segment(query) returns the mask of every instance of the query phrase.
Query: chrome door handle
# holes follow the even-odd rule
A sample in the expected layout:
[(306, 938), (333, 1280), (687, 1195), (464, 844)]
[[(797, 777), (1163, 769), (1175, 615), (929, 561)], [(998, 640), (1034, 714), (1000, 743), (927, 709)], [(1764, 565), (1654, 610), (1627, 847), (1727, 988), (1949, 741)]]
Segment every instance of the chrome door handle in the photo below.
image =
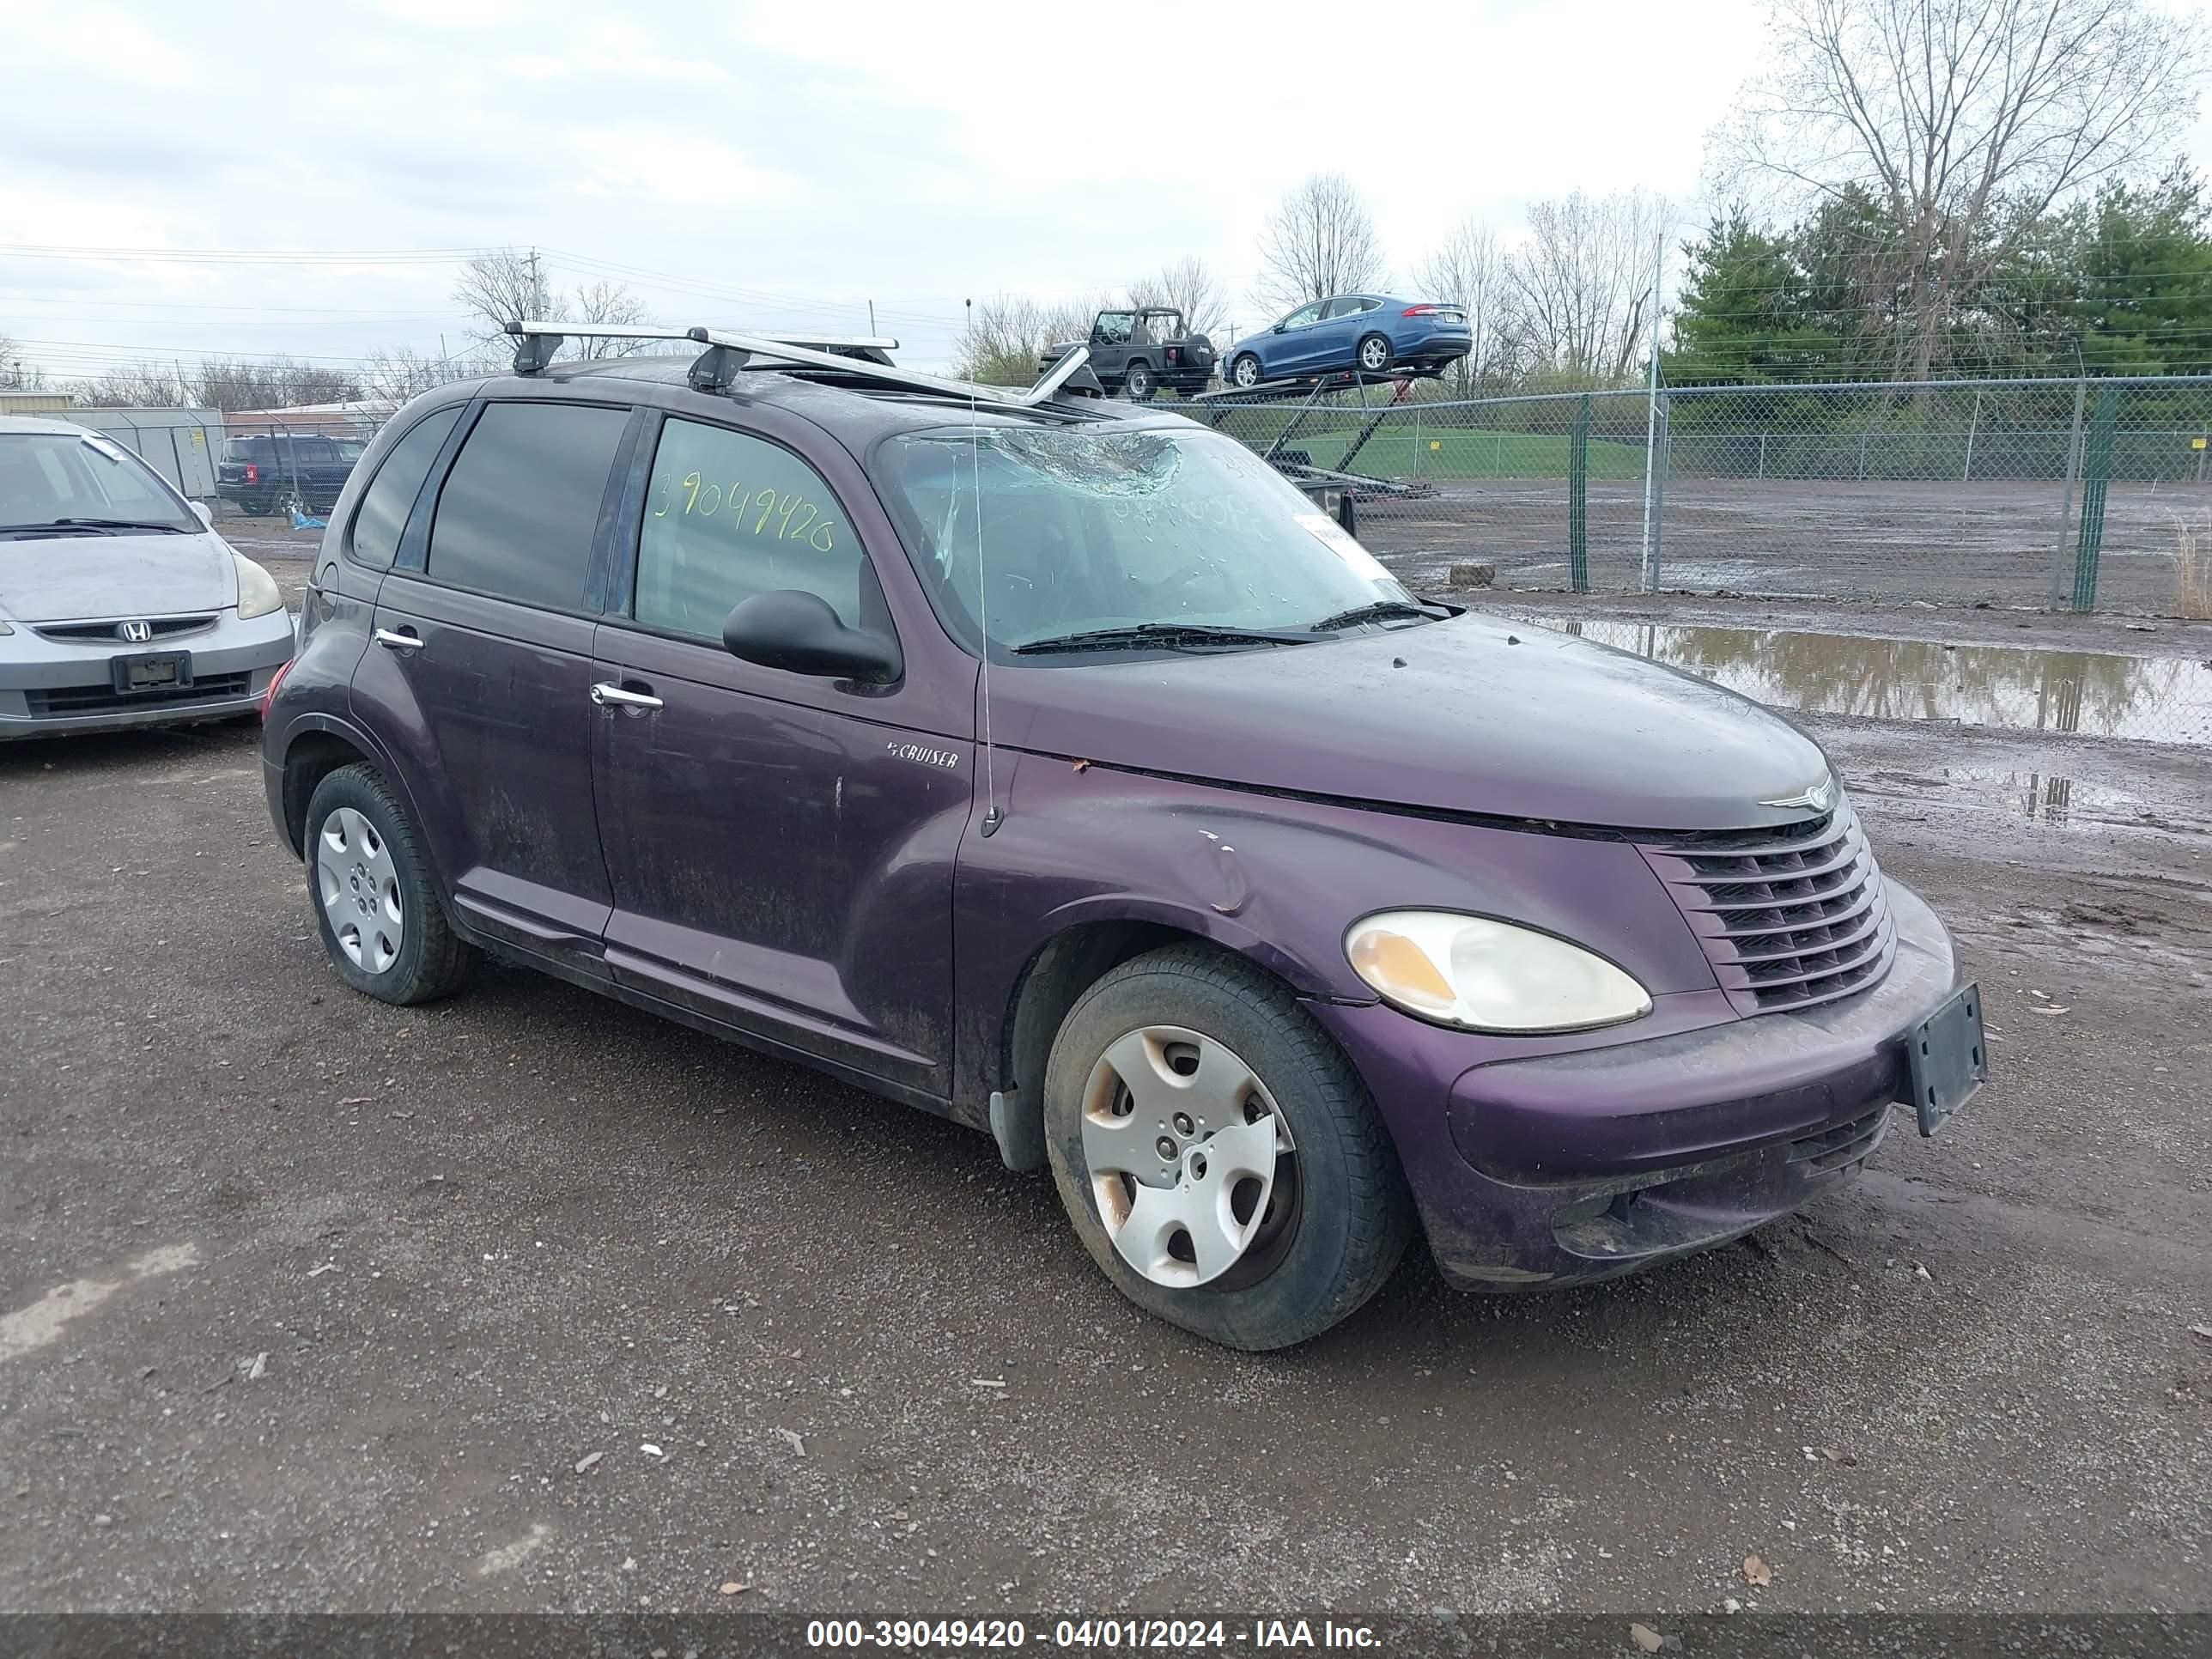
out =
[(374, 630), (374, 638), (377, 643), (394, 650), (409, 651), (418, 649), (425, 643), (420, 636), (410, 631), (398, 631), (380, 627)]
[(616, 684), (606, 683), (597, 683), (591, 687), (590, 696), (594, 703), (602, 706), (616, 706), (644, 709), (659, 709), (664, 706), (661, 698), (647, 694), (631, 691)]

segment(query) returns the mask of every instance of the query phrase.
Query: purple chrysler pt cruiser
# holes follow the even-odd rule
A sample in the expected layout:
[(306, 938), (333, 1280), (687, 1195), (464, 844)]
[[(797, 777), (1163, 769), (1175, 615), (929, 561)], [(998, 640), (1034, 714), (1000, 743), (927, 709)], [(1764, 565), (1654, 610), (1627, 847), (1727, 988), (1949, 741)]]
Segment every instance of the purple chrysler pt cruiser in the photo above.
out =
[(335, 508), (302, 614), (296, 661), (267, 702), (266, 787), (337, 975), (366, 994), (406, 1004), (450, 993), (485, 951), (988, 1131), (1012, 1169), (1051, 1170), (1071, 1223), (1103, 1272), (1137, 1304), (1225, 1345), (1271, 1349), (1328, 1329), (1376, 1291), (1418, 1227), (1451, 1279), (1486, 1290), (1570, 1285), (1735, 1238), (1856, 1174), (1904, 1104), (1929, 1133), (1985, 1074), (1978, 1000), (1930, 909), (1882, 874), (1820, 750), (1788, 723), (1725, 690), (1588, 642), (1419, 601), (1293, 487), (1236, 441), (1172, 414), (1084, 397), (988, 392), (889, 368), (880, 353), (745, 353), (711, 345), (704, 356), (546, 366), (428, 393), (384, 428)]

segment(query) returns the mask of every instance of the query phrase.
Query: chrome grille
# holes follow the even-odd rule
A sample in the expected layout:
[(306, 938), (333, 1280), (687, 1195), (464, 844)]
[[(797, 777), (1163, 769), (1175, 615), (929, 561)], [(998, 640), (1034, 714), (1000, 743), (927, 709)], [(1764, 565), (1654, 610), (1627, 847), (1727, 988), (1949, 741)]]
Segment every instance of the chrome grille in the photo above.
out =
[(123, 620), (145, 620), (149, 627), (149, 641), (131, 642), (139, 644), (179, 637), (213, 626), (216, 619), (213, 613), (153, 618), (104, 620), (35, 624), (36, 631), (44, 638), (58, 642), (112, 644), (122, 641)]
[(1739, 1012), (1748, 1014), (1825, 1002), (1867, 988), (1883, 977), (1894, 955), (1894, 934), (1882, 878), (1848, 802), (1839, 801), (1832, 811), (1778, 827), (1754, 830), (1665, 834), (1638, 840), (1640, 850), (1667, 885), (1705, 949), (1722, 987)]

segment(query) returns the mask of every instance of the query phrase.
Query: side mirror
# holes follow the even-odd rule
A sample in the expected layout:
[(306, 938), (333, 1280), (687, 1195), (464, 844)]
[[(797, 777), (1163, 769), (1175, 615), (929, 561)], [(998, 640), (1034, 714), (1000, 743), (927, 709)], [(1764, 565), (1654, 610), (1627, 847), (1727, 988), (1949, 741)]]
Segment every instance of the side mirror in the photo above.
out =
[(1279, 322), (1272, 326), (1271, 333), (1280, 334), (1285, 331), (1287, 324)]
[(882, 635), (846, 628), (830, 605), (817, 594), (799, 590), (779, 590), (757, 595), (738, 604), (726, 620), (722, 635), (726, 650), (744, 661), (806, 676), (848, 679), (874, 685), (896, 682), (902, 674), (902, 657), (895, 640)]
[(214, 527), (211, 511), (204, 501), (193, 500), (190, 504), (192, 511), (204, 528), (211, 531)]

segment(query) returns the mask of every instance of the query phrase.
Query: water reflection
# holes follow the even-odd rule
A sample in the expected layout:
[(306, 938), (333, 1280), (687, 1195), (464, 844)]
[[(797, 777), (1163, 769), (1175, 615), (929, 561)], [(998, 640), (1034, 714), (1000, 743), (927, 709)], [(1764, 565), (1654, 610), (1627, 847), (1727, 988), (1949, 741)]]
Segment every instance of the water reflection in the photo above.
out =
[(1811, 632), (1644, 623), (1529, 615), (1525, 619), (1694, 672), (1767, 704), (1812, 712), (1895, 720), (1951, 722), (2014, 729), (2212, 744), (2212, 667), (2186, 659), (1868, 638)]

